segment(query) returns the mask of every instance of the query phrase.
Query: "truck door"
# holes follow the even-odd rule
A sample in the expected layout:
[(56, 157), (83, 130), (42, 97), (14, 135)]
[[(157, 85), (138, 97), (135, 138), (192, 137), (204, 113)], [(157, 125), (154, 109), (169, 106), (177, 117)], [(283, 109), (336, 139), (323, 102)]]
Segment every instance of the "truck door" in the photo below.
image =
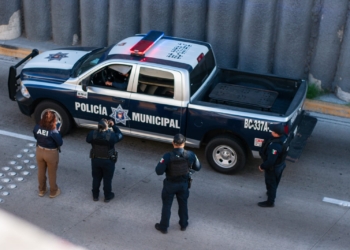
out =
[(122, 132), (128, 134), (130, 133), (129, 114), (128, 112), (129, 108), (130, 91), (133, 80), (134, 70), (132, 65), (122, 64), (111, 64), (96, 70), (82, 81), (82, 82), (77, 88), (77, 92), (75, 104), (75, 117), (77, 118), (80, 125), (87, 127), (94, 125), (102, 118), (111, 119), (118, 125)]
[(180, 72), (144, 66), (139, 66), (135, 76), (135, 85), (131, 94), (129, 107), (131, 118), (130, 124), (131, 134), (135, 136), (149, 138), (156, 138), (156, 140), (165, 141), (171, 141), (174, 135), (180, 132), (180, 129), (184, 114), (185, 109), (183, 105), (181, 93), (182, 93), (181, 76)]

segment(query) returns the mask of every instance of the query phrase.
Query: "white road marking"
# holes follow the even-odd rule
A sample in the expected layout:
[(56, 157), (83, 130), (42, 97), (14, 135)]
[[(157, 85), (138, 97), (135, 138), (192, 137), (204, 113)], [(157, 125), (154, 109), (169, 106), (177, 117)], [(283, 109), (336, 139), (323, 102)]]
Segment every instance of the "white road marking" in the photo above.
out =
[(35, 141), (36, 143), (36, 139), (34, 137), (30, 136), (22, 135), (23, 134), (14, 133), (2, 130), (0, 130), (0, 135), (4, 135), (17, 138), (31, 141)]
[(331, 198), (325, 197), (324, 196), (323, 201), (326, 202), (342, 206), (346, 207), (350, 207), (350, 202), (346, 201), (339, 200)]

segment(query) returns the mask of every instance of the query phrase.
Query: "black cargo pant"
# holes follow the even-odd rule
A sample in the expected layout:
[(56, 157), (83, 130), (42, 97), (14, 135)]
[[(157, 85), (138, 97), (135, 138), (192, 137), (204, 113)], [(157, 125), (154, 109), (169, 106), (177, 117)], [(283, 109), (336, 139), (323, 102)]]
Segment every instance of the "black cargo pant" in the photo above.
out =
[(100, 190), (99, 190), (102, 179), (103, 179), (103, 187), (105, 199), (110, 199), (112, 195), (112, 181), (115, 169), (115, 162), (109, 159), (105, 159), (93, 158), (95, 159), (91, 159), (92, 167), (92, 175), (93, 179), (92, 188), (93, 197), (98, 199)]
[(287, 164), (283, 163), (279, 165), (270, 170), (270, 169), (265, 170), (265, 182), (267, 191), (268, 199), (269, 202), (274, 203), (276, 196), (277, 189), (282, 176), (283, 170), (285, 169), (286, 165)]
[(161, 217), (160, 226), (162, 230), (166, 230), (169, 226), (169, 222), (171, 214), (171, 209), (175, 194), (177, 199), (179, 208), (178, 211), (179, 219), (179, 223), (181, 227), (188, 227), (188, 212), (187, 201), (189, 196), (188, 181), (186, 180), (178, 182), (172, 182), (166, 179), (163, 181), (162, 200), (163, 205), (162, 208), (162, 213)]

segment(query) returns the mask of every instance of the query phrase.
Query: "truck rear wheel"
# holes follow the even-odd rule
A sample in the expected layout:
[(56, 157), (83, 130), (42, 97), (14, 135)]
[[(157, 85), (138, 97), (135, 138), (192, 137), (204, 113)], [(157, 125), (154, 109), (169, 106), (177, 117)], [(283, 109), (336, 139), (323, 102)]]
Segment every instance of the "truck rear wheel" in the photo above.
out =
[(206, 148), (206, 154), (207, 160), (213, 169), (221, 173), (230, 174), (235, 173), (244, 167), (246, 160), (246, 156), (243, 148), (239, 142), (233, 138), (224, 136), (218, 136), (211, 140), (208, 144)]
[(60, 132), (62, 136), (66, 134), (70, 131), (72, 123), (69, 114), (58, 104), (54, 102), (48, 101), (44, 101), (40, 103), (39, 103), (35, 109), (34, 114), (34, 118), (37, 124), (40, 121), (43, 115), (46, 111), (52, 111), (55, 113), (59, 123), (61, 124)]

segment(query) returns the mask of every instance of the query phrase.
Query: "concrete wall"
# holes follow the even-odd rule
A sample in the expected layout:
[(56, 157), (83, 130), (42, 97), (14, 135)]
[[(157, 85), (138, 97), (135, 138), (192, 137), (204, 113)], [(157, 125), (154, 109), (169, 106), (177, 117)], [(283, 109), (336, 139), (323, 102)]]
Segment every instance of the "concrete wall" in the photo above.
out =
[(30, 40), (39, 41), (44, 41), (51, 40), (52, 38), (51, 12), (51, 6), (50, 1), (44, 0), (23, 0), (22, 3), (23, 7), (24, 25), (24, 33), (26, 37)]
[(51, 9), (52, 31), (52, 38), (55, 43), (65, 45), (76, 45), (79, 43), (80, 33), (79, 4), (79, 0), (51, 0)]
[(21, 1), (19, 0), (0, 0), (0, 40), (8, 40), (16, 38), (20, 36), (21, 34)]
[(31, 40), (38, 41), (51, 41), (60, 45), (105, 46), (116, 43), (123, 38), (138, 33), (145, 33), (152, 29), (164, 31), (166, 35), (170, 35), (207, 41), (212, 44), (219, 66), (224, 67), (297, 78), (304, 78), (324, 89), (335, 92), (341, 99), (350, 102), (350, 45), (350, 0), (163, 0), (58, 0), (0, 0), (0, 39), (6, 39), (10, 35), (4, 35), (4, 26), (8, 30), (13, 22), (13, 16), (15, 12), (23, 22), (22, 35)]

